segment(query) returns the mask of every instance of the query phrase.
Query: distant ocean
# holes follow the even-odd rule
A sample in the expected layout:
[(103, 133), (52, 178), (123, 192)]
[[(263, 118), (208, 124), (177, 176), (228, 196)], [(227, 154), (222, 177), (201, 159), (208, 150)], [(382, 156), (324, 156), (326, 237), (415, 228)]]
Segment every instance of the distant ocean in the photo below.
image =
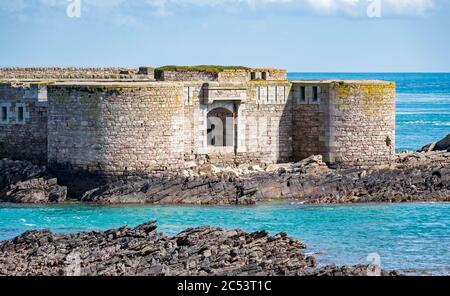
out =
[(397, 83), (397, 140), (396, 147), (398, 151), (411, 150), (416, 150), (427, 144), (438, 140), (450, 133), (450, 73), (295, 73), (293, 72), (288, 74), (288, 79), (292, 80), (309, 79), (370, 79), (394, 81)]

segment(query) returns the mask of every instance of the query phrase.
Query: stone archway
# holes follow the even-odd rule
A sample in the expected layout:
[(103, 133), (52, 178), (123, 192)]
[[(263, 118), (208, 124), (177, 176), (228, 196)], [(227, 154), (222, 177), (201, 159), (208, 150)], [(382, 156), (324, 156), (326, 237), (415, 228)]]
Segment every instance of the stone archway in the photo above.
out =
[(220, 107), (211, 110), (207, 115), (207, 139), (208, 147), (234, 147), (235, 140), (234, 137), (234, 116), (232, 112), (226, 108)]

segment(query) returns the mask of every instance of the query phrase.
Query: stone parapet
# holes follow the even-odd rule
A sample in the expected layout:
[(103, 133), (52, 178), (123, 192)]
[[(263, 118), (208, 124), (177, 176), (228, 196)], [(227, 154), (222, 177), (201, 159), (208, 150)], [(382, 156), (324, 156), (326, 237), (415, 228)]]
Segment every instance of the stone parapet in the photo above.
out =
[(145, 67), (141, 67), (140, 69), (122, 68), (60, 68), (54, 67), (52, 68), (0, 68), (0, 79), (9, 80), (15, 79), (24, 80), (85, 80), (108, 79), (131, 79), (154, 80), (154, 73), (153, 68)]

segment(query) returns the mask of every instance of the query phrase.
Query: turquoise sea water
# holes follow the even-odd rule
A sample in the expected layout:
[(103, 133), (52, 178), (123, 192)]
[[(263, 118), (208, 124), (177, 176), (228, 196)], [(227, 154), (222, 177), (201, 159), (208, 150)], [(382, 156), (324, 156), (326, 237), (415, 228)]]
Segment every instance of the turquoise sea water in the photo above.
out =
[(272, 234), (282, 231), (308, 244), (306, 252), (314, 254), (322, 264), (330, 263), (347, 264), (367, 263), (367, 255), (374, 253), (379, 254), (382, 267), (388, 269), (413, 270), (418, 273), (425, 272), (432, 274), (450, 274), (450, 203), (384, 204), (325, 206), (307, 206), (286, 202), (284, 203), (267, 203), (255, 206), (243, 207), (139, 206), (113, 206), (107, 207), (87, 205), (35, 206), (0, 205), (0, 240), (11, 238), (27, 230), (34, 229), (51, 229), (58, 232), (71, 233), (86, 230), (101, 230), (127, 225), (134, 226), (150, 220), (158, 220), (159, 230), (169, 234), (176, 234), (181, 230), (191, 226), (208, 225), (235, 228), (251, 231), (266, 229)]
[(393, 81), (397, 82), (397, 140), (396, 147), (398, 151), (411, 150), (416, 150), (427, 144), (438, 140), (450, 133), (450, 73), (289, 73), (288, 77), (290, 80), (307, 79), (375, 79)]

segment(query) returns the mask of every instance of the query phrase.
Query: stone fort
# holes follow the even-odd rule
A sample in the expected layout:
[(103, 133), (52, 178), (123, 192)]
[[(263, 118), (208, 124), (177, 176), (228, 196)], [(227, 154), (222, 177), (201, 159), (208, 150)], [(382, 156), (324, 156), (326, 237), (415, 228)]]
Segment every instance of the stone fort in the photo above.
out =
[(0, 158), (26, 160), (47, 165), (56, 172), (86, 172), (108, 176), (120, 176), (135, 173), (157, 173), (180, 170), (201, 164), (210, 163), (218, 166), (265, 164), (298, 161), (313, 155), (320, 155), (332, 167), (357, 167), (389, 163), (395, 154), (395, 83), (382, 81), (288, 81), (286, 70), (211, 66), (185, 67), (168, 66), (160, 68), (142, 67), (138, 69), (108, 68), (0, 68)]

